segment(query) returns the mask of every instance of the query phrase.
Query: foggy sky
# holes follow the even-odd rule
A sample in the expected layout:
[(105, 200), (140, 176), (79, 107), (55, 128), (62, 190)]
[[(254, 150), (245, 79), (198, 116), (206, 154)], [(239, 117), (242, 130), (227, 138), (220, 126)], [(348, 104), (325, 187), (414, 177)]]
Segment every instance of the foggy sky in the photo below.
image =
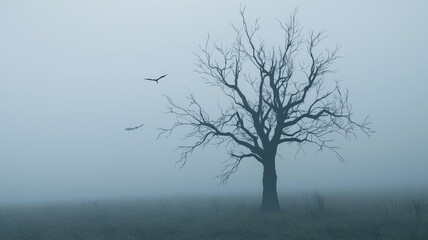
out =
[[(226, 186), (218, 186), (218, 181), (213, 179), (222, 169), (222, 163), (227, 157), (223, 148), (210, 147), (195, 153), (183, 169), (174, 166), (180, 152), (173, 151), (180, 142), (180, 135), (156, 140), (159, 127), (167, 127), (174, 120), (164, 113), (166, 109), (165, 93), (181, 103), (189, 91), (206, 103), (216, 103), (218, 98), (193, 70), (198, 46), (204, 43), (208, 33), (227, 44), (234, 36), (229, 23), (239, 23), (239, 7), (246, 4), (249, 21), (259, 16), (263, 37), (274, 36), (279, 29), (276, 19), (286, 20), (290, 12), (299, 7), (298, 17), (305, 32), (325, 30), (328, 37), (325, 42), (326, 47), (340, 45), (342, 57), (334, 67), (338, 72), (330, 78), (338, 80), (348, 89), (356, 119), (363, 120), (368, 113), (377, 133), (370, 138), (360, 134), (358, 139), (336, 141), (346, 162), (342, 163), (330, 152), (317, 153), (310, 148), (295, 158), (295, 149), (282, 145), (283, 160), (277, 159), (278, 187), (279, 192), (304, 191), (333, 191), (414, 189), (427, 188), (428, 179), (427, 118), (427, 80), (428, 30), (427, 1), (234, 1), (227, 0), (207, 1), (188, 0), (178, 1), (56, 1), (24, 1), (0, 0), (0, 202), (21, 202), (120, 197), (161, 196), (179, 194), (218, 194), (261, 193), (262, 166), (254, 160), (245, 161)], [(155, 77), (166, 73), (170, 74), (158, 84), (144, 81), (143, 77)], [(146, 124), (141, 129), (127, 133), (123, 128), (136, 126), (142, 123)]]

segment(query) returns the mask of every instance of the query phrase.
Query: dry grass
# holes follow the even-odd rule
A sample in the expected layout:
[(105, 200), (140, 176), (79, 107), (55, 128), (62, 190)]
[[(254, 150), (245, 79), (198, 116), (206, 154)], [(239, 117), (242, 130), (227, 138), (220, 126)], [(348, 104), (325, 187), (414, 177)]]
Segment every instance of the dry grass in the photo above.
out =
[(0, 240), (29, 239), (33, 240), (68, 239), (136, 239), (247, 239), (378, 239), (428, 239), (428, 205), (421, 193), (417, 195), (392, 194), (381, 196), (373, 196), (357, 194), (351, 196), (323, 195), (316, 194), (287, 195), (281, 197), (286, 200), (282, 202), (283, 212), (268, 215), (257, 213), (258, 200), (254, 197), (224, 198), (182, 198), (174, 200), (160, 199), (150, 199), (115, 201), (98, 201), (64, 204), (54, 204), (39, 206), (0, 206)]

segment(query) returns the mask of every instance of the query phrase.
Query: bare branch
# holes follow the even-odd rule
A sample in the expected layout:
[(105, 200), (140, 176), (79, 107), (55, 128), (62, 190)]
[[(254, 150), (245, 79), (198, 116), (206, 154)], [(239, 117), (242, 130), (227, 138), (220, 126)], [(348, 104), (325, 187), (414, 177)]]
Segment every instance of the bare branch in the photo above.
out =
[[(342, 91), (338, 82), (330, 79), (333, 64), (339, 59), (339, 48), (319, 50), (326, 35), (322, 32), (311, 32), (305, 37), (297, 20), (297, 8), (290, 16), (286, 23), (279, 21), (279, 29), (284, 36), (279, 46), (267, 47), (264, 40), (258, 40), (260, 26), (258, 18), (251, 24), (245, 18), (245, 8), (240, 11), (242, 21), (239, 27), (232, 25), (236, 36), (234, 42), (228, 46), (220, 42), (212, 43), (209, 36), (197, 55), (196, 70), (209, 85), (219, 88), (230, 101), (229, 105), (219, 105), (220, 113), (212, 119), (192, 94), (188, 98), (189, 102), (188, 106), (178, 106), (171, 98), (167, 97), (169, 113), (175, 116), (176, 120), (170, 128), (161, 129), (160, 135), (168, 136), (177, 128), (187, 128), (187, 134), (183, 137), (194, 142), (177, 147), (182, 153), (179, 163), (182, 167), (196, 148), (204, 148), (207, 144), (224, 145), (228, 148), (229, 158), (225, 164), (225, 169), (219, 176), (221, 182), (227, 182), (230, 175), (236, 172), (241, 161), (246, 158), (253, 158), (265, 165), (274, 162), (278, 147), (283, 143), (295, 143), (300, 147), (307, 143), (317, 146), (320, 151), (326, 149), (336, 154), (341, 161), (343, 159), (333, 141), (334, 137), (338, 134), (348, 138), (360, 131), (369, 136), (374, 133), (367, 118), (362, 123), (354, 120), (352, 108), (348, 101), (348, 90)], [(296, 70), (296, 66), (301, 68)]]

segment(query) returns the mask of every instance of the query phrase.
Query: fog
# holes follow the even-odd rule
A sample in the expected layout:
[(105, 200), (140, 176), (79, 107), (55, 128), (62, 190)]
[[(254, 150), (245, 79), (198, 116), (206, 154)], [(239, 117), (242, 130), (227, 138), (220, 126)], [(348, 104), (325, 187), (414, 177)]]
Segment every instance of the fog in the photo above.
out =
[[(194, 195), (262, 194), (262, 166), (254, 160), (244, 161), (227, 185), (219, 185), (215, 178), (223, 168), (222, 162), (227, 159), (224, 148), (207, 147), (194, 153), (185, 167), (181, 169), (175, 165), (180, 153), (174, 150), (176, 146), (183, 143), (179, 134), (157, 140), (158, 128), (170, 126), (174, 119), (165, 113), (167, 103), (163, 95), (167, 95), (181, 103), (190, 91), (210, 107), (221, 97), (204, 84), (199, 74), (194, 71), (198, 46), (205, 43), (208, 32), (213, 39), (229, 43), (235, 34), (229, 23), (240, 23), (239, 8), (245, 5), (250, 22), (259, 16), (263, 37), (274, 36), (279, 29), (276, 19), (286, 20), (295, 7), (299, 8), (298, 18), (305, 32), (326, 30), (328, 37), (324, 42), (326, 47), (341, 46), (341, 58), (334, 67), (338, 72), (330, 78), (341, 81), (342, 86), (348, 88), (355, 118), (362, 121), (367, 114), (376, 133), (369, 139), (363, 133), (353, 140), (335, 139), (346, 162), (342, 163), (330, 152), (316, 152), (310, 147), (295, 157), (295, 149), (283, 144), (280, 151), (284, 159), (277, 159), (278, 191), (282, 193), (310, 191), (380, 191), (428, 189), (427, 110), (427, 95), (428, 83), (426, 75), (428, 48), (428, 3), (424, 1), (243, 1), (200, 1), (194, 0), (172, 1), (22, 1), (0, 0), (0, 202), (26, 202), (76, 200), (82, 199)], [(155, 77), (163, 74), (169, 75), (158, 84), (142, 80), (146, 77)], [(134, 131), (123, 130), (143, 123), (143, 127)]]

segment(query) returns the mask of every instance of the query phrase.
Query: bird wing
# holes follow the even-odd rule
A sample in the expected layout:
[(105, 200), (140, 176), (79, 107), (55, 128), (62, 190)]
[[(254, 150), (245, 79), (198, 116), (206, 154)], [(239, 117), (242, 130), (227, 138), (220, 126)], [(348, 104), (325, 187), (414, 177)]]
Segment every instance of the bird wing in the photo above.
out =
[(163, 75), (155, 79), (153, 78), (144, 78), (145, 80), (154, 81), (158, 82), (159, 80), (167, 76), (167, 74), (166, 74), (164, 75)]
[(167, 74), (161, 76), (156, 80), (159, 80), (167, 76)]
[(135, 127), (131, 127), (125, 128), (126, 131), (130, 131), (135, 130), (145, 125), (143, 124), (140, 125)]

